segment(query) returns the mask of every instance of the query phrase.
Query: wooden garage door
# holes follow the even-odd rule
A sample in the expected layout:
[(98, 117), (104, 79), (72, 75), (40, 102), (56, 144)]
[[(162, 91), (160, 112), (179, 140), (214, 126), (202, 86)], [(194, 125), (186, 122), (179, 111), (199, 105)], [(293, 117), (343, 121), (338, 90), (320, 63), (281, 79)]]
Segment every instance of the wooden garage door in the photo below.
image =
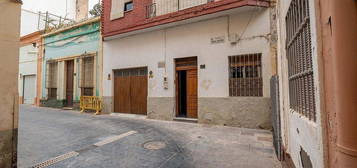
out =
[(137, 69), (132, 69), (118, 70), (114, 72), (114, 111), (120, 113), (141, 114), (146, 115), (147, 113), (147, 74), (147, 68), (135, 68)]

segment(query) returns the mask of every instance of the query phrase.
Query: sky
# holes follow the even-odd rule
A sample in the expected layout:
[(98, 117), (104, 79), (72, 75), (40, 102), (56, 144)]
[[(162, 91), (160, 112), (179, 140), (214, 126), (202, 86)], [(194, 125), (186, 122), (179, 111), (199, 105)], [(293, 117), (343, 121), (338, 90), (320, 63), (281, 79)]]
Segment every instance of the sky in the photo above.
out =
[[(38, 12), (39, 11), (44, 12), (48, 11), (53, 14), (63, 16), (63, 17), (67, 15), (68, 17), (73, 19), (75, 15), (74, 14), (75, 10), (74, 9), (75, 1), (77, 0), (23, 0), (23, 4), (22, 8), (25, 9), (30, 10), (34, 12)], [(89, 2), (89, 9), (90, 9), (100, 0), (88, 0)], [(67, 8), (67, 13), (66, 11)]]

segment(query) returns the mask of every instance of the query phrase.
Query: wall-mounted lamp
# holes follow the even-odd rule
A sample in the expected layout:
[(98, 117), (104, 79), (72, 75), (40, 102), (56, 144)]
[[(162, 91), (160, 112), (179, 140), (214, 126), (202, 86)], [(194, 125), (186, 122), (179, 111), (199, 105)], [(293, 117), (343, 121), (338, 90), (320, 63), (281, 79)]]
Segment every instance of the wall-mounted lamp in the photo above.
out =
[(153, 78), (154, 76), (153, 77), (153, 72), (151, 71), (149, 71), (149, 78)]
[(111, 74), (109, 72), (108, 75), (107, 80), (111, 80)]

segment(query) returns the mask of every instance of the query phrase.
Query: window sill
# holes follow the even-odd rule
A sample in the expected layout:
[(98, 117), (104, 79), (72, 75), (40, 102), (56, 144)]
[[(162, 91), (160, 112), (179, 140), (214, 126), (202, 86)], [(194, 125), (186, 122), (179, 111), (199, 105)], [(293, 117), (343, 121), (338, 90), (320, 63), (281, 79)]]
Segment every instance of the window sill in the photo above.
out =
[(124, 14), (129, 13), (133, 11), (133, 9), (126, 11), (124, 11)]

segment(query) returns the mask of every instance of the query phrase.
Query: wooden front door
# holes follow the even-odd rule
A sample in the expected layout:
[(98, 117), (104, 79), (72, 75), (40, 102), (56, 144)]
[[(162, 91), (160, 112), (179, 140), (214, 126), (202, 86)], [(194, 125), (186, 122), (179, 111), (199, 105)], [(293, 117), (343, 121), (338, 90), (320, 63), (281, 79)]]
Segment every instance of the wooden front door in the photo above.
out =
[(146, 115), (147, 113), (147, 85), (148, 81), (147, 77), (147, 68), (135, 68), (137, 69), (132, 69), (118, 70), (114, 72), (114, 111), (121, 113), (139, 114)]
[(70, 61), (66, 61), (66, 105), (69, 106), (73, 106), (73, 94), (74, 78), (74, 60), (68, 60)]
[(198, 102), (197, 91), (197, 69), (190, 69), (192, 70), (187, 70), (187, 81), (186, 79), (187, 85), (187, 117), (190, 118), (197, 118), (197, 113), (198, 109), (197, 106)]
[(197, 91), (198, 93), (197, 80), (197, 57), (191, 57), (189, 58), (176, 59), (175, 61), (176, 67), (176, 116), (179, 117), (197, 118), (198, 110), (198, 98)]

